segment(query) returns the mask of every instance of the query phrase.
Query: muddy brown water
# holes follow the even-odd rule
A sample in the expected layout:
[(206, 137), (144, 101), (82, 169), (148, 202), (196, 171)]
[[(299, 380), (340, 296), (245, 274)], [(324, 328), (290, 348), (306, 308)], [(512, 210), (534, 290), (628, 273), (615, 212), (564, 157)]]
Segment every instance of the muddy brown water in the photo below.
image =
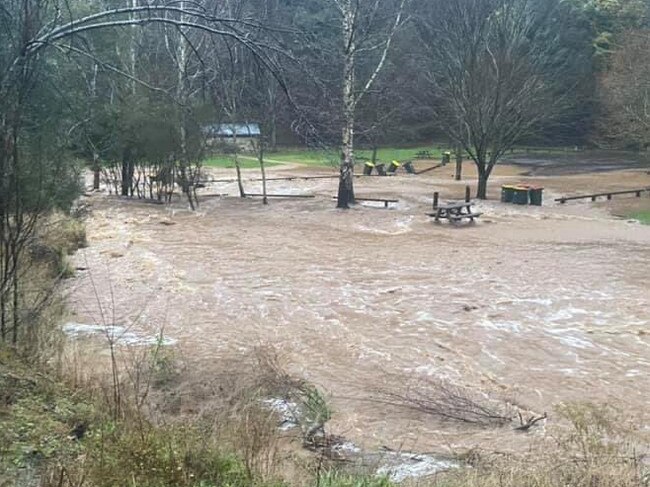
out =
[[(522, 448), (522, 436), (503, 430), (483, 430), (439, 422), (422, 414), (374, 402), (376, 389), (395, 389), (423, 377), (433, 377), (510, 398), (535, 412), (549, 411), (561, 401), (609, 402), (627, 412), (643, 431), (650, 432), (650, 287), (650, 227), (611, 217), (602, 206), (584, 203), (523, 208), (491, 201), (477, 204), (484, 214), (475, 226), (435, 225), (426, 216), (433, 190), (442, 190), (442, 199), (462, 196), (464, 183), (450, 183), (447, 171), (427, 176), (364, 179), (357, 182), (357, 194), (396, 196), (401, 200), (395, 209), (387, 210), (370, 204), (347, 211), (334, 210), (335, 180), (274, 182), (269, 191), (316, 194), (314, 200), (279, 200), (264, 208), (259, 200), (205, 198), (198, 212), (188, 212), (181, 202), (168, 207), (121, 201), (101, 194), (88, 198), (92, 209), (88, 222), (89, 247), (75, 255), (77, 265), (90, 269), (79, 273), (70, 286), (69, 301), (78, 323), (116, 322), (147, 335), (163, 327), (195, 370), (210, 376), (222, 357), (246, 353), (258, 345), (274, 345), (288, 357), (291, 371), (317, 384), (329, 395), (334, 411), (330, 430), (370, 449), (381, 445), (421, 452), (440, 452), (478, 446)], [(547, 200), (564, 192), (565, 180), (544, 179)], [(572, 181), (571, 187), (586, 190), (602, 181), (596, 176)], [(638, 183), (641, 173), (617, 173), (621, 185)], [(506, 169), (493, 180), (495, 195), (500, 181), (511, 181), (515, 171)], [(207, 190), (235, 194), (236, 185), (222, 184)], [(288, 172), (279, 167), (269, 172), (277, 176)]]

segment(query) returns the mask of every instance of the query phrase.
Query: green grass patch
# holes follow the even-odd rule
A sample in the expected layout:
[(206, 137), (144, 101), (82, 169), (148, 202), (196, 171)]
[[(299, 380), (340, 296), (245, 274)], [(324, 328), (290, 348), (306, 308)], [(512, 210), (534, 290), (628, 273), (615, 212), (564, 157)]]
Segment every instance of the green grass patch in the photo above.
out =
[[(339, 165), (340, 157), (338, 150), (316, 150), (304, 148), (294, 148), (292, 149), (283, 149), (273, 152), (268, 152), (265, 156), (268, 166), (285, 163), (293, 163), (311, 166), (336, 167)], [(441, 146), (437, 147), (429, 146), (421, 146), (405, 148), (385, 147), (377, 150), (377, 162), (389, 163), (394, 160), (402, 161), (409, 160), (416, 160), (417, 152), (429, 151), (432, 159), (441, 160), (443, 151), (448, 150)], [(231, 155), (224, 154), (212, 156), (204, 161), (204, 165), (211, 167), (218, 167), (227, 168), (234, 167), (234, 162)], [(357, 164), (361, 164), (366, 160), (372, 159), (372, 150), (356, 150)], [(242, 168), (255, 168), (260, 166), (258, 162), (246, 156), (240, 159)]]
[(35, 374), (32, 366), (23, 363), (10, 352), (0, 348), (0, 485), (32, 485), (25, 479), (36, 476), (45, 479), (40, 485), (104, 487), (121, 486), (147, 487), (278, 487), (285, 485), (277, 480), (265, 481), (247, 468), (244, 460), (211, 434), (211, 424), (199, 420), (154, 424), (128, 406), (118, 418), (111, 416), (99, 396), (93, 399), (84, 391), (72, 390), (45, 370)]
[[(207, 167), (224, 168), (235, 168), (235, 162), (233, 156), (225, 154), (221, 155), (215, 155), (208, 158), (203, 161), (203, 165)], [(241, 169), (250, 169), (259, 168), (259, 161), (252, 156), (240, 156), (239, 160)], [(265, 161), (265, 166), (269, 167), (270, 166), (277, 165), (277, 163), (269, 162)]]
[[(338, 149), (326, 150), (318, 150), (296, 147), (298, 148), (282, 148), (273, 152), (266, 152), (265, 157), (268, 166), (286, 163), (293, 163), (311, 166), (338, 167), (340, 160), (340, 153)], [(400, 161), (413, 160), (418, 160), (417, 154), (428, 150), (431, 159), (438, 161), (442, 159), (443, 152), (453, 150), (444, 143), (433, 143), (435, 144), (412, 147), (382, 147), (377, 150), (377, 161), (383, 163), (389, 163), (394, 160)], [(575, 153), (574, 149), (567, 147), (522, 147), (515, 147), (509, 155), (534, 154), (546, 154), (550, 155)], [(208, 167), (235, 168), (233, 156), (229, 154), (217, 154), (206, 159), (203, 164)], [(240, 155), (241, 168), (257, 168), (260, 164), (250, 155)], [(372, 150), (355, 150), (358, 165), (372, 158)]]
[(642, 211), (637, 211), (629, 214), (628, 217), (634, 219), (638, 220), (641, 223), (646, 225), (650, 225), (650, 210), (646, 210)]

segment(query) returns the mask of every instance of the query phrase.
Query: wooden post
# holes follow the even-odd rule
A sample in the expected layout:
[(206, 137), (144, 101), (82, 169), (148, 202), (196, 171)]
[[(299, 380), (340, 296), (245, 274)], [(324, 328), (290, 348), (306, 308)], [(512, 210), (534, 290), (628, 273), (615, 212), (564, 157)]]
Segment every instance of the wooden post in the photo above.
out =
[(607, 200), (611, 200), (612, 199), (612, 195), (611, 194), (607, 194)]
[(466, 186), (465, 189), (465, 202), (470, 202), (470, 186)]
[(457, 150), (456, 153), (455, 180), (460, 182), (462, 175), (462, 156), (460, 150)]
[(97, 154), (93, 154), (93, 190), (95, 190), (96, 191), (100, 189), (100, 173), (101, 169), (99, 163), (99, 158)]
[(434, 192), (433, 197), (433, 209), (436, 210), (438, 206), (439, 196), (439, 192)]

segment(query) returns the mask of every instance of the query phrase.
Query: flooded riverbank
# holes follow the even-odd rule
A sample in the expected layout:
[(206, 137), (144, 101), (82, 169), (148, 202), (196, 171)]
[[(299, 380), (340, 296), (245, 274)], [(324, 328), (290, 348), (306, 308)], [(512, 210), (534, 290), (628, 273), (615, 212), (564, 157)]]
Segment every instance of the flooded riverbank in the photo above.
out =
[[(182, 202), (169, 207), (126, 202), (99, 194), (89, 197), (88, 248), (76, 254), (76, 264), (89, 270), (79, 272), (68, 292), (75, 323), (96, 324), (108, 320), (142, 336), (155, 336), (160, 328), (177, 346), (192, 369), (209, 379), (224, 357), (248, 353), (258, 345), (272, 345), (286, 356), (291, 372), (319, 386), (329, 396), (334, 412), (330, 429), (363, 447), (375, 449), (381, 446), (415, 452), (442, 452), (488, 444), (499, 448), (518, 447), (522, 436), (508, 430), (489, 430), (442, 422), (422, 413), (377, 402), (377, 391), (397, 390), (425, 378), (443, 379), (471, 389), (506, 398), (532, 411), (552, 413), (555, 403), (578, 400), (606, 402), (621, 408), (649, 429), (647, 392), (650, 388), (650, 294), (646, 277), (650, 264), (650, 227), (610, 217), (602, 206), (583, 203), (562, 206), (547, 202), (542, 208), (505, 205), (493, 200), (477, 204), (483, 215), (477, 225), (458, 228), (433, 224), (426, 215), (433, 191), (441, 191), (444, 199), (462, 196), (464, 183), (451, 183), (444, 172), (425, 177), (370, 178), (358, 181), (357, 194), (399, 197), (398, 207), (389, 211), (369, 204), (347, 211), (334, 210), (335, 179), (276, 182), (271, 191), (316, 194), (313, 200), (278, 200), (265, 207), (257, 199), (205, 198), (198, 212), (188, 212)], [(572, 181), (544, 179), (547, 198), (571, 189), (588, 188), (585, 175)], [(619, 185), (638, 184), (639, 174), (619, 173)], [(235, 186), (226, 184), (209, 191), (233, 193)], [(517, 177), (515, 171), (504, 170), (503, 181)]]

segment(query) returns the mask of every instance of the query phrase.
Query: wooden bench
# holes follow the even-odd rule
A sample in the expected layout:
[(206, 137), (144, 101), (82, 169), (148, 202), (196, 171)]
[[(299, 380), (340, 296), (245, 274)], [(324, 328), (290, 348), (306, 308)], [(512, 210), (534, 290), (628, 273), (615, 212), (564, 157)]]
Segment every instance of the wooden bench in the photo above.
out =
[(446, 219), (454, 223), (467, 219), (472, 223), (483, 214), (479, 212), (473, 212), (471, 208), (474, 203), (467, 201), (461, 202), (451, 202), (435, 207), (433, 213), (427, 213), (427, 216), (433, 217), (437, 223), (442, 219)]
[(448, 219), (451, 221), (460, 221), (464, 219), (469, 218), (472, 223), (476, 217), (477, 218), (481, 216), (483, 214), (480, 212), (475, 212), (473, 213), (469, 213), (458, 215), (449, 216)]
[[(355, 197), (355, 201), (356, 201), (379, 202), (384, 203), (384, 207), (387, 208), (389, 207), (389, 204), (396, 204), (400, 201), (397, 199), (381, 198), (359, 197)], [(332, 195), (332, 199), (337, 199), (337, 197)]]
[(378, 198), (358, 198), (357, 196), (356, 200), (359, 201), (379, 202), (383, 202), (385, 208), (388, 208), (389, 204), (396, 204), (400, 201), (396, 199)]
[(584, 199), (590, 199), (595, 202), (598, 197), (605, 197), (609, 200), (611, 200), (613, 195), (635, 194), (636, 197), (641, 197), (642, 192), (650, 192), (650, 187), (646, 187), (648, 188), (644, 188), (629, 190), (615, 191), (598, 193), (585, 195), (556, 198), (555, 201), (563, 204), (568, 201)]
[[(290, 199), (288, 198), (308, 199), (315, 198), (315, 195), (303, 194), (266, 194), (266, 198), (285, 198)], [(257, 198), (258, 197), (264, 197), (264, 195), (259, 193), (245, 193), (245, 197)]]
[(432, 159), (432, 155), (430, 151), (429, 150), (426, 150), (422, 151), (418, 151), (415, 156), (418, 159)]

